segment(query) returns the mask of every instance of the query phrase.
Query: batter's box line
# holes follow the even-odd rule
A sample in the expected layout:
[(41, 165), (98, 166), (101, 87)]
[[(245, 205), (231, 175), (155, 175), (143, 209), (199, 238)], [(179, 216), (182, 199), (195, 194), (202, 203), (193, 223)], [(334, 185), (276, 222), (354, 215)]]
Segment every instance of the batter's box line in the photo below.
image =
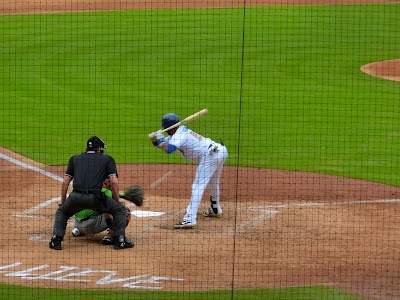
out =
[(262, 210), (277, 209), (281, 208), (283, 209), (299, 207), (307, 207), (330, 206), (348, 205), (369, 204), (379, 204), (396, 203), (400, 203), (400, 199), (378, 199), (374, 200), (360, 200), (341, 202), (314, 202), (298, 203), (286, 204), (282, 204), (263, 206), (256, 206), (248, 208), (248, 209), (257, 211), (258, 210)]
[(251, 219), (238, 225), (230, 232), (225, 233), (225, 236), (231, 236), (235, 234), (242, 233), (243, 233), (249, 230), (247, 229), (253, 228), (271, 218), (280, 212), (276, 210), (267, 209), (267, 208), (263, 206), (259, 207), (239, 208), (238, 211), (240, 214), (240, 211), (254, 211), (259, 213), (260, 214), (256, 217)]
[(34, 215), (34, 212), (43, 208), (51, 204), (60, 200), (62, 198), (60, 197), (56, 197), (49, 200), (43, 202), (37, 205), (25, 210), (21, 212), (18, 212), (14, 215), (17, 217), (29, 218), (46, 219), (46, 216), (40, 215)]
[(242, 207), (238, 209), (238, 212), (243, 211), (254, 211), (260, 213), (260, 215), (246, 222), (242, 223), (236, 227), (234, 231), (226, 233), (225, 235), (229, 236), (237, 233), (241, 233), (245, 232), (254, 227), (262, 223), (271, 218), (281, 212), (275, 209), (285, 209), (301, 207), (323, 207), (345, 205), (354, 205), (377, 204), (396, 203), (400, 203), (400, 199), (383, 199), (381, 200), (360, 200), (356, 201), (336, 202), (330, 203), (326, 202), (318, 203), (313, 202), (288, 204), (282, 205), (256, 206), (245, 208)]

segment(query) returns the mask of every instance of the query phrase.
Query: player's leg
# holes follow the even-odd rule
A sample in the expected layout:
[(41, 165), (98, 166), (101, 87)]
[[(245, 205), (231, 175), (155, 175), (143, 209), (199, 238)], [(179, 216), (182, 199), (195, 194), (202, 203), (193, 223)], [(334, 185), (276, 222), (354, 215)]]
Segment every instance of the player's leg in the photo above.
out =
[(113, 222), (112, 215), (107, 213), (103, 213), (102, 216), (103, 222), (104, 222), (106, 227), (104, 230), (108, 229), (107, 235), (104, 236), (102, 240), (102, 243), (105, 245), (113, 245), (115, 242), (115, 240), (113, 236)]
[[(197, 213), (205, 190), (211, 178), (211, 177), (215, 170), (216, 166), (212, 163), (213, 159), (209, 155), (205, 155), (201, 162), (199, 164), (196, 171), (195, 178), (192, 184), (192, 189), (190, 202), (187, 208), (187, 211), (182, 223), (189, 223), (196, 226), (197, 218)], [(177, 228), (178, 223), (175, 227)]]
[(53, 234), (51, 239), (49, 243), (49, 248), (56, 250), (61, 250), (61, 243), (63, 240), (66, 231), (67, 223), (69, 218), (80, 210), (76, 205), (79, 201), (74, 194), (70, 194), (62, 205), (56, 210), (55, 217), (53, 227)]
[(114, 249), (119, 249), (132, 248), (134, 245), (134, 243), (130, 241), (125, 237), (126, 219), (126, 208), (123, 204), (116, 202), (113, 198), (107, 197), (100, 202), (102, 212), (108, 213), (113, 216), (113, 236), (115, 239)]
[(210, 189), (210, 206), (207, 210), (203, 212), (203, 215), (207, 217), (222, 217), (222, 209), (220, 205), (220, 178), (222, 174), (223, 168), (224, 163), (228, 155), (226, 147), (219, 147), (222, 149), (213, 155), (214, 163), (216, 168), (211, 178), (209, 183)]

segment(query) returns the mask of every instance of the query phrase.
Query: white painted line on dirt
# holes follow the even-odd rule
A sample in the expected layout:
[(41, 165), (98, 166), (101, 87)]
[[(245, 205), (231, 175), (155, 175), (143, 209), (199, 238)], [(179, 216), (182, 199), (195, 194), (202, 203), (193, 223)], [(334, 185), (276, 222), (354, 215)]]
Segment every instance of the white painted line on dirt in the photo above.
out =
[(37, 235), (31, 235), (28, 239), (32, 241), (48, 242), (49, 241), (48, 237), (44, 234), (41, 234)]
[(157, 217), (162, 215), (166, 213), (165, 212), (161, 212), (147, 211), (135, 210), (131, 212), (131, 215), (133, 215), (137, 217), (152, 217), (157, 216)]
[[(5, 153), (0, 153), (0, 158), (1, 158), (11, 163), (24, 168), (37, 172), (52, 179), (62, 182), (63, 178), (50, 172), (44, 170), (40, 168), (30, 165), (19, 160), (13, 158), (4, 154)], [(39, 216), (31, 215), (30, 214), (39, 209), (40, 209), (57, 201), (60, 200), (60, 197), (56, 197), (41, 203), (40, 204), (33, 207), (22, 212), (17, 213), (14, 215), (18, 217), (33, 218), (43, 218), (43, 216)]]
[(16, 217), (26, 218), (35, 219), (46, 219), (46, 217), (44, 216), (28, 215), (20, 214), (15, 214)]
[(237, 233), (242, 233), (250, 229), (271, 218), (275, 215), (279, 213), (279, 211), (267, 209), (265, 209), (265, 206), (256, 206), (258, 207), (239, 208), (239, 210), (252, 211), (259, 212), (260, 214), (259, 216), (251, 219), (249, 221), (243, 222), (239, 225), (238, 225), (231, 231), (226, 233), (225, 235), (227, 236), (231, 236)]
[(246, 222), (244, 222), (239, 225), (229, 234), (227, 235), (232, 235), (235, 233), (239, 233), (245, 231), (250, 228), (254, 227), (268, 219), (272, 218), (275, 215), (279, 213), (279, 211), (273, 210), (269, 210), (261, 209), (253, 207), (254, 208), (250, 208), (250, 210), (253, 210), (261, 213), (261, 215)]
[(14, 164), (21, 167), (32, 170), (46, 176), (61, 182), (63, 181), (63, 178), (50, 172), (46, 171), (42, 169), (28, 164), (13, 158), (2, 153), (0, 153), (0, 158), (1, 158)]
[(159, 184), (162, 182), (168, 177), (174, 173), (174, 171), (168, 171), (168, 172), (154, 182), (150, 185), (150, 188), (154, 188)]
[(8, 265), (2, 266), (0, 266), (0, 272), (0, 273), (4, 273), (9, 271), (1, 271), (2, 270), (8, 269), (14, 267), (21, 265), (23, 264), (20, 262), (16, 262), (16, 263)]
[(330, 203), (326, 202), (318, 203), (298, 203), (282, 205), (259, 206), (244, 208), (240, 208), (240, 210), (249, 210), (253, 211), (260, 212), (261, 215), (239, 225), (235, 227), (237, 228), (232, 232), (226, 234), (228, 235), (232, 235), (235, 233), (239, 233), (244, 232), (272, 217), (280, 212), (276, 210), (271, 210), (274, 209), (280, 208), (284, 209), (300, 207), (318, 207), (344, 205), (372, 204), (398, 203), (400, 203), (400, 199), (388, 199), (386, 200), (364, 200), (341, 202), (336, 202)]
[(60, 200), (62, 198), (60, 197), (56, 197), (41, 203), (31, 208), (24, 211), (24, 213), (31, 213), (42, 208), (47, 206), (51, 204)]
[(141, 274), (128, 277), (123, 277), (117, 273), (119, 271), (100, 269), (93, 269), (84, 267), (70, 266), (63, 265), (58, 267), (58, 269), (54, 269), (54, 267), (48, 264), (40, 265), (26, 269), (21, 269), (17, 270), (13, 267), (21, 266), (23, 263), (17, 262), (12, 265), (0, 266), (0, 270), (4, 269), (5, 271), (0, 271), (1, 273), (5, 273), (3, 277), (16, 277), (27, 280), (47, 280), (67, 282), (92, 282), (97, 285), (112, 285), (119, 284), (123, 287), (133, 289), (160, 290), (164, 288), (163, 281), (185, 281), (181, 278), (166, 277), (149, 274)]
[(31, 208), (25, 210), (21, 212), (16, 213), (15, 215), (16, 217), (33, 218), (44, 218), (44, 216), (40, 216), (32, 215), (33, 212), (49, 205), (60, 200), (62, 198), (60, 197), (56, 197), (41, 203)]
[(400, 203), (400, 199), (387, 199), (385, 200), (360, 200), (344, 202), (335, 202), (331, 203), (327, 202), (317, 203), (313, 202), (309, 203), (292, 204), (280, 205), (274, 205), (266, 206), (254, 207), (254, 209), (266, 209), (281, 208), (302, 207), (308, 207), (325, 206), (346, 205), (368, 204), (395, 203)]

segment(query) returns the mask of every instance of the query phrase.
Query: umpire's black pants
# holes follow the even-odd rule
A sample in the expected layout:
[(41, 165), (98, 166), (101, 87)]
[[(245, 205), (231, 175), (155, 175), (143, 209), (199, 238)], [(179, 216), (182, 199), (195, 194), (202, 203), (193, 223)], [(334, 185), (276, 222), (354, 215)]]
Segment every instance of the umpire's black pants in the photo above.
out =
[(64, 237), (68, 220), (71, 216), (84, 209), (91, 209), (97, 211), (99, 214), (104, 213), (110, 213), (113, 217), (113, 236), (125, 235), (126, 221), (126, 209), (124, 205), (107, 196), (103, 197), (102, 199), (98, 199), (95, 194), (81, 194), (76, 192), (72, 192), (69, 196), (56, 212), (53, 230), (53, 235)]

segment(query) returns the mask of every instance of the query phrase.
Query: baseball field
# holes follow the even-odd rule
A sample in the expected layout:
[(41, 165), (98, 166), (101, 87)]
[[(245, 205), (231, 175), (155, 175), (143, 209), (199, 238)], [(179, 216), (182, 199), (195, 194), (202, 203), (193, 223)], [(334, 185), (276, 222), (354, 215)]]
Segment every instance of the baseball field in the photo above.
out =
[[(164, 1), (48, 0), (23, 2), (3, 1), (0, 5), (0, 72), (1, 94), (0, 161), (3, 192), (1, 216), (4, 230), (1, 248), (0, 285), (2, 299), (254, 299), (400, 299), (400, 237), (400, 174), (398, 150), (400, 138), (399, 102), (400, 96), (399, 1), (338, 0), (310, 1)], [(118, 251), (101, 244), (102, 234), (75, 238), (71, 235), (72, 221), (68, 223), (62, 251), (54, 251), (48, 248), (63, 175), (70, 155), (85, 151), (85, 141), (92, 135), (99, 135), (107, 143), (107, 151), (117, 162), (121, 188), (138, 183), (145, 189), (145, 205), (139, 208), (131, 206), (132, 218), (126, 233), (136, 243), (133, 249)], [(217, 220), (199, 216), (196, 230), (174, 230), (172, 225), (181, 221), (189, 201), (196, 165), (189, 163), (177, 154), (164, 155), (150, 143), (148, 134), (159, 129), (163, 113), (173, 112), (183, 118), (208, 107), (208, 114), (188, 124), (190, 128), (217, 141), (223, 140), (229, 151), (221, 182), (223, 217)], [(205, 192), (200, 211), (207, 209), (209, 192)]]

